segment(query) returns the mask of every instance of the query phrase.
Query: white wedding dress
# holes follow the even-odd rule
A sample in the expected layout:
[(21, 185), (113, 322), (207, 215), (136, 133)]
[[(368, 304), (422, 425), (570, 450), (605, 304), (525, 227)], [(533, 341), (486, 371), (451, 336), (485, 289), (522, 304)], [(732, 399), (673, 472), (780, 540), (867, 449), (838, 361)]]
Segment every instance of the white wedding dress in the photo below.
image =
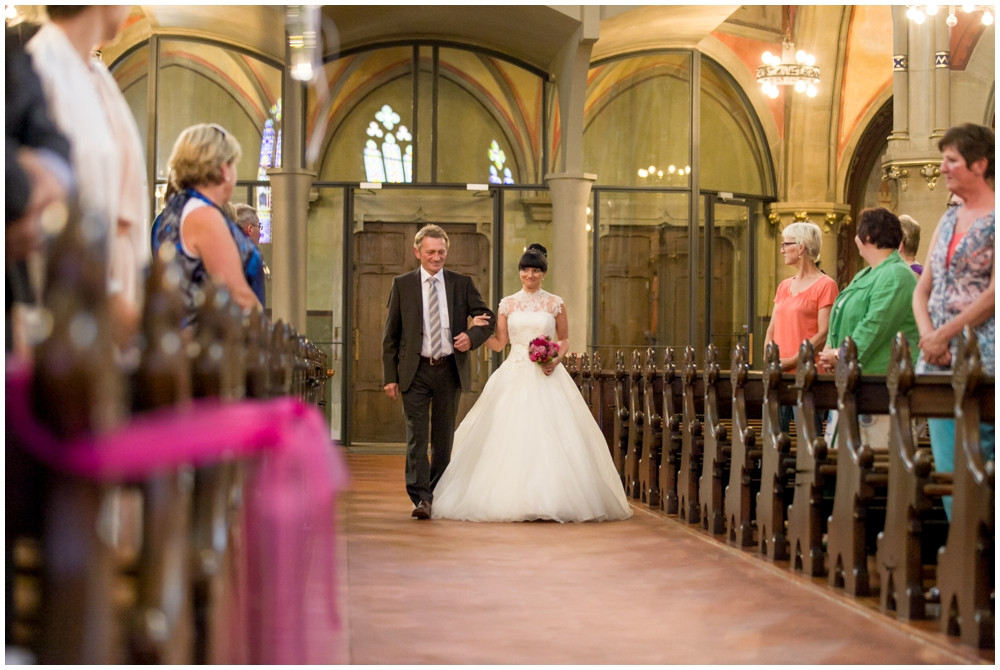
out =
[(562, 309), (562, 299), (542, 290), (532, 293), (521, 291), (500, 301), (499, 313), (507, 316), (510, 352), (501, 366), (492, 373), (479, 398), (456, 431), (451, 462), (434, 489), (432, 517), (479, 521), (520, 521), (544, 519), (562, 522), (625, 519), (632, 514), (603, 435), (567, 370), (560, 364), (549, 377), (528, 356), (527, 346), (535, 337), (548, 335), (555, 341), (555, 317)]

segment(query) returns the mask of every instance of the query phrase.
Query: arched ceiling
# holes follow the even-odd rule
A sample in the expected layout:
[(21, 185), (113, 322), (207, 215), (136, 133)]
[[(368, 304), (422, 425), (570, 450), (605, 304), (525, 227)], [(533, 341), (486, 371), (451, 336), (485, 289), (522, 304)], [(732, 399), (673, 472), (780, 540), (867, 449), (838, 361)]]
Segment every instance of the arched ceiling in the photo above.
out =
[[(580, 5), (475, 6), (467, 5), (329, 5), (321, 8), (325, 27), (333, 26), (340, 44), (327, 39), (326, 51), (343, 51), (378, 43), (412, 39), (443, 40), (474, 45), (510, 56), (542, 71), (554, 72), (558, 52), (582, 30), (584, 12), (593, 10)], [(278, 5), (138, 5), (120, 39), (103, 49), (108, 63), (130, 47), (157, 32), (227, 41), (275, 60), (284, 60), (284, 6)], [(694, 47), (738, 9), (739, 5), (599, 5), (599, 36), (592, 55), (597, 58), (648, 48), (671, 47)]]

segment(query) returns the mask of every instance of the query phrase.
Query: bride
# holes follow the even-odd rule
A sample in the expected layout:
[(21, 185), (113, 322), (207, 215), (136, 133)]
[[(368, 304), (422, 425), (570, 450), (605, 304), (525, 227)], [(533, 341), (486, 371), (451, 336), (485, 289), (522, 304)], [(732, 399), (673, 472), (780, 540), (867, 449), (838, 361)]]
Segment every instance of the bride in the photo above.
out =
[[(509, 340), (512, 348), (504, 363), (491, 375), (478, 400), (456, 431), (451, 461), (434, 490), (432, 517), (475, 521), (524, 521), (542, 519), (564, 522), (626, 519), (632, 514), (603, 435), (561, 361), (568, 347), (568, 321), (562, 299), (540, 288), (547, 269), (546, 249), (533, 243), (518, 263), (523, 290), (501, 300), (495, 333), (485, 344), (495, 351), (502, 351)], [(541, 335), (558, 342), (558, 355), (544, 364), (531, 361), (528, 344)]]

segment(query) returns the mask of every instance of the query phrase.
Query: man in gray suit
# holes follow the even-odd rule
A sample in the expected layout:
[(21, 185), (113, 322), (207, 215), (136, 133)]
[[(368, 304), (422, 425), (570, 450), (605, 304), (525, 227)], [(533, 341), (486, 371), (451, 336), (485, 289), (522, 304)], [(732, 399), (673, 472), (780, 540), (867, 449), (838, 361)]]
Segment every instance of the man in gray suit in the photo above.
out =
[[(383, 369), (384, 391), (393, 400), (402, 397), (407, 439), (406, 490), (415, 506), (412, 517), (429, 520), (434, 488), (450, 461), (457, 413), (461, 391), (471, 391), (470, 351), (482, 345), (495, 328), (495, 315), (487, 306), (470, 277), (443, 269), (449, 246), (447, 232), (430, 223), (419, 230), (414, 238), (414, 252), (421, 268), (394, 278), (390, 293), (383, 337)], [(469, 317), (489, 315), (489, 326), (468, 327)], [(430, 432), (430, 456), (428, 460), (428, 428)]]

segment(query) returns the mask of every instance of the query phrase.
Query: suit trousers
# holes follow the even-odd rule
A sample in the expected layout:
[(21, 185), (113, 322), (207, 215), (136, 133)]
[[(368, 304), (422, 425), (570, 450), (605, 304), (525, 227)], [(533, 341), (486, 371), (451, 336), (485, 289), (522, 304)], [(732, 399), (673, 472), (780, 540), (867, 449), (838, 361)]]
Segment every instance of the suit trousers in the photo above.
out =
[(455, 424), (461, 392), (461, 384), (453, 356), (442, 364), (432, 365), (422, 357), (411, 386), (402, 395), (407, 445), (405, 478), (407, 492), (414, 505), (422, 500), (432, 501), (433, 490), (450, 461), (455, 429)]

